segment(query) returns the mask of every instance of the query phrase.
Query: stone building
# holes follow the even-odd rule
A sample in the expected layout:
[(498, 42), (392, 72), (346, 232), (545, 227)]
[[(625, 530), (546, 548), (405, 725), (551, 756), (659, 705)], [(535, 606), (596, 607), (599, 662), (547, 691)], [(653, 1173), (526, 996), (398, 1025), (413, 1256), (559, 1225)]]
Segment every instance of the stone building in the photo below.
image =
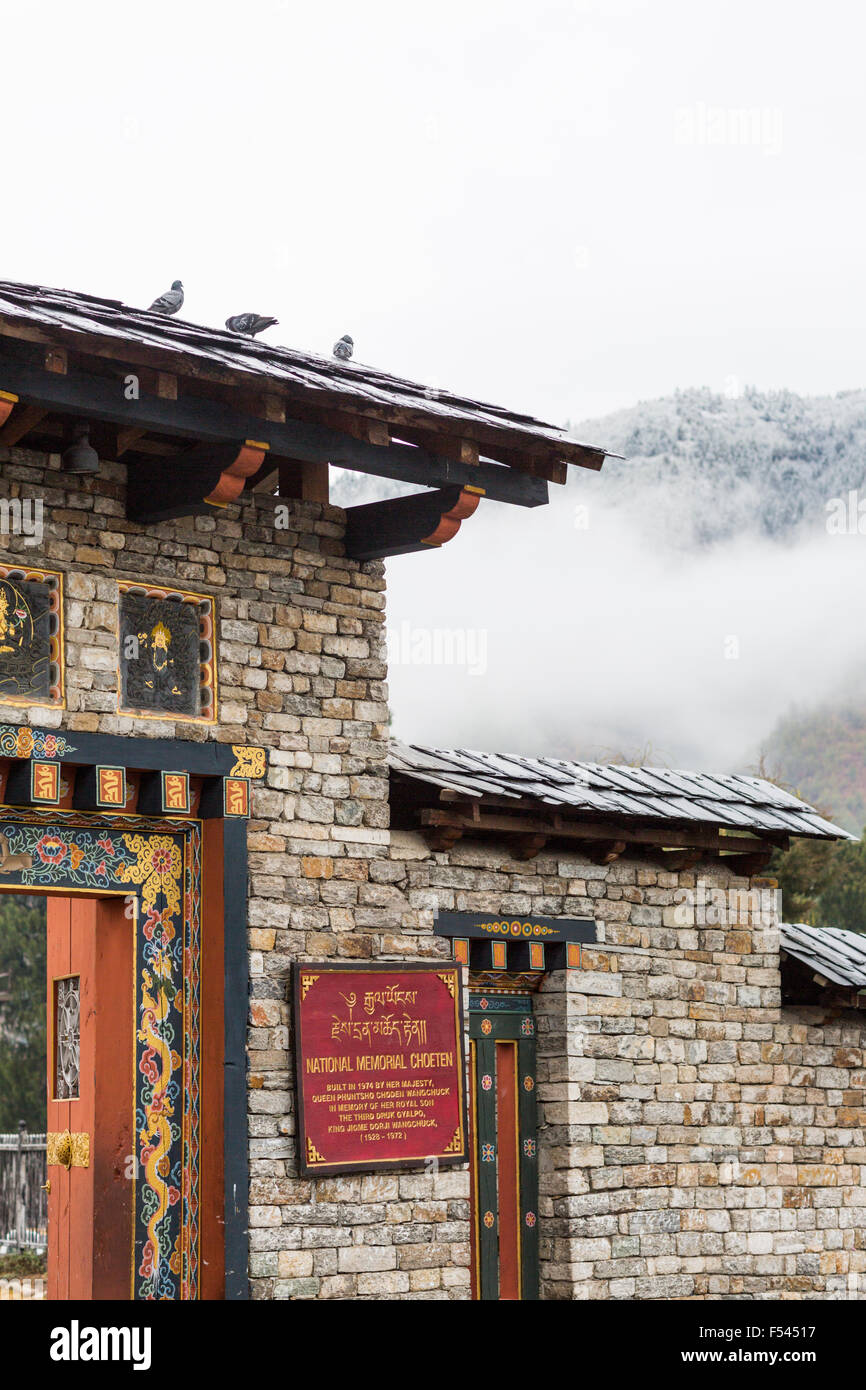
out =
[[(543, 424), (343, 362), (323, 360), (80, 295), (0, 283), (0, 889), (47, 893), (49, 908), (49, 1204), (52, 1296), (161, 1298), (650, 1298), (856, 1295), (864, 1260), (863, 1038), (856, 990), (792, 976), (793, 997), (783, 999), (778, 910), (766, 860), (792, 836), (842, 836), (801, 802), (764, 782), (389, 745), (385, 649), (385, 557), (448, 542), (481, 504), (541, 505), (570, 465), (600, 468), (605, 454)], [(469, 1075), (453, 1070), (470, 1122), (461, 1144), (399, 1163), (319, 1163), (308, 1102), (300, 1106), (299, 966), (369, 967), (459, 966)], [(328, 462), (427, 488), (408, 497), (342, 510), (328, 504)]]

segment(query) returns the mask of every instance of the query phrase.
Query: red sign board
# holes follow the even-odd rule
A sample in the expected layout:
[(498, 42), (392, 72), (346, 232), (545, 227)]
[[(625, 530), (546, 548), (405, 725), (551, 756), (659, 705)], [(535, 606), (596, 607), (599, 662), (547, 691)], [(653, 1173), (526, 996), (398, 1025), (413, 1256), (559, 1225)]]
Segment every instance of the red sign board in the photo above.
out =
[(463, 1019), (460, 967), (445, 962), (431, 965), (377, 964), (362, 965), (306, 964), (295, 966), (296, 1059), (299, 1105), (301, 1170), (304, 1175), (422, 1165), (431, 1158), (447, 1164), (467, 1161)]

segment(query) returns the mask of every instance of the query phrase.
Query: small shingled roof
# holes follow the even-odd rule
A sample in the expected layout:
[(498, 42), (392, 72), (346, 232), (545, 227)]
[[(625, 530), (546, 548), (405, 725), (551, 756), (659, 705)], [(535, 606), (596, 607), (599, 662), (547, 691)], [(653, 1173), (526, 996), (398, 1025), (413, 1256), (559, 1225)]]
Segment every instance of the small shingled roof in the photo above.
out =
[(460, 432), (492, 447), (494, 440), (516, 451), (536, 452), (540, 447), (567, 461), (598, 468), (608, 451), (573, 439), (567, 431), (533, 417), (400, 378), (355, 361), (346, 362), (243, 337), (222, 328), (213, 328), (131, 307), (122, 302), (50, 287), (0, 281), (0, 333), (3, 323), (22, 323), (64, 336), (67, 342), (81, 337), (81, 351), (86, 351), (85, 338), (117, 343), (130, 342), (232, 371), (267, 380), (272, 390), (281, 386), (300, 402), (401, 419), (405, 424), (426, 422), (428, 428)]
[(756, 833), (783, 834), (822, 839), (855, 839), (848, 832), (824, 819), (809, 805), (764, 779), (739, 775), (710, 774), (649, 767), (637, 767), (496, 754), (467, 749), (445, 750), (391, 740), (389, 762), (393, 772), (478, 799), (488, 795), (548, 804), (619, 821), (678, 824), (699, 822), (708, 827), (723, 827)]
[(836, 928), (821, 928), (799, 923), (780, 925), (781, 949), (801, 962), (818, 975), (835, 984), (854, 989), (866, 989), (866, 936), (853, 931)]

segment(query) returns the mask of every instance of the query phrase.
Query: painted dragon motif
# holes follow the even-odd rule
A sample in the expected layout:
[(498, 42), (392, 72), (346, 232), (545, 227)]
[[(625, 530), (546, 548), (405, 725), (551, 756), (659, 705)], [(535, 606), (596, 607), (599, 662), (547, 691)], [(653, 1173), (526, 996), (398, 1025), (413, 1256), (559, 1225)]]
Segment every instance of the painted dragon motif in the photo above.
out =
[(171, 1144), (171, 1118), (174, 1109), (168, 1098), (168, 1088), (172, 1078), (174, 1067), (181, 1059), (170, 1049), (162, 1034), (170, 1006), (164, 983), (155, 984), (150, 971), (144, 970), (142, 977), (142, 1026), (138, 1033), (138, 1040), (147, 1046), (140, 1062), (140, 1069), (152, 1083), (152, 1098), (146, 1107), (145, 1124), (140, 1133), (141, 1159), (148, 1185), (157, 1196), (157, 1207), (151, 1212), (147, 1224), (148, 1239), (144, 1251), (141, 1273), (147, 1272), (157, 1284), (162, 1254), (158, 1228), (170, 1205), (172, 1192), (168, 1180), (168, 1156)]

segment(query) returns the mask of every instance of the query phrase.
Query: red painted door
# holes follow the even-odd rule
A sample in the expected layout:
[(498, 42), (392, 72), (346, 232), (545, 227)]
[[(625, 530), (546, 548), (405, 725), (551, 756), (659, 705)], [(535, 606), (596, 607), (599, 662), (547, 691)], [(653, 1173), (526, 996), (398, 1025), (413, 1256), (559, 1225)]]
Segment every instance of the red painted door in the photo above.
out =
[(133, 1038), (133, 971), (134, 923), (124, 914), (124, 900), (49, 897), (47, 906), (48, 1042), (48, 1298), (53, 1299), (121, 1299), (130, 1298), (134, 1185)]
[(495, 1045), (498, 1134), (498, 1163), (497, 1168), (499, 1224), (499, 1301), (519, 1300), (521, 1296), (519, 1197), (519, 1143), (517, 1041), (497, 1041)]

